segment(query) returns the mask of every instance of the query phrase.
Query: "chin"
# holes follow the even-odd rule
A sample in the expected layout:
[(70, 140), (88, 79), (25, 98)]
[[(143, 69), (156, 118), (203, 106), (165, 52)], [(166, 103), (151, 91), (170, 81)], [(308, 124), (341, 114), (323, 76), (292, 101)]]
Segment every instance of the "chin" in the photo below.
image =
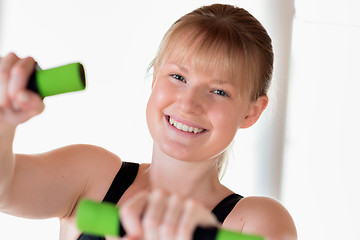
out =
[(195, 149), (191, 149), (190, 150), (188, 146), (179, 146), (181, 144), (176, 144), (178, 146), (170, 145), (172, 146), (166, 145), (164, 146), (160, 146), (161, 153), (168, 157), (179, 161), (188, 162), (198, 162), (207, 159), (212, 159), (217, 157), (219, 155), (210, 155), (198, 154), (202, 152)]

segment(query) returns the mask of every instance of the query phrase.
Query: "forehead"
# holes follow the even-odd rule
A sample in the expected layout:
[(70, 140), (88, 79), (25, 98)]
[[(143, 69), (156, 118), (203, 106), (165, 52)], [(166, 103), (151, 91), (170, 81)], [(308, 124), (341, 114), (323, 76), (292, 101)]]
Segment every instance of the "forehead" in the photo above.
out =
[(190, 69), (190, 68), (198, 72), (204, 73), (215, 72), (213, 71), (220, 72), (224, 77), (228, 78), (229, 68), (228, 60), (224, 54), (222, 49), (218, 47), (216, 49), (212, 48), (206, 47), (202, 39), (191, 39), (191, 37), (183, 37), (185, 36), (173, 39), (169, 42), (165, 48), (161, 57), (162, 63), (175, 63), (181, 66), (185, 66)]

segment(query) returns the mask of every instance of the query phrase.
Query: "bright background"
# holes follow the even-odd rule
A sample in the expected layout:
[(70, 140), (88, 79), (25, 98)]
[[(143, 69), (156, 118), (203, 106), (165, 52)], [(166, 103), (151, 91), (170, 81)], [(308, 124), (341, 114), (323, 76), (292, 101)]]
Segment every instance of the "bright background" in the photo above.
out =
[[(240, 131), (235, 140), (232, 154), (223, 183), (242, 195), (266, 195), (279, 199), (291, 213), (297, 226), (299, 239), (358, 239), (360, 208), (359, 142), (360, 127), (359, 100), (360, 78), (358, 72), (360, 65), (360, 18), (358, 12), (360, 5), (358, 0), (297, 0), (295, 4), (295, 9), (291, 48), (291, 59), (277, 57), (277, 66), (289, 69), (286, 84), (281, 85), (276, 81), (282, 77), (275, 74), (270, 106), (261, 121), (250, 129)], [(155, 54), (163, 34), (176, 19), (199, 6), (216, 2), (187, 0), (177, 1), (122, 1), (110, 0), (96, 1), (74, 0), (0, 0), (0, 54), (4, 55), (11, 51), (23, 56), (33, 56), (44, 69), (76, 61), (82, 62), (86, 69), (88, 86), (85, 92), (60, 95), (45, 99), (46, 109), (42, 114), (19, 127), (14, 144), (15, 151), (25, 153), (42, 152), (73, 143), (87, 143), (102, 146), (114, 152), (127, 161), (150, 162), (152, 142), (147, 130), (145, 119), (145, 105), (150, 92), (150, 74), (145, 71)], [(0, 214), (0, 239), (58, 239), (58, 220), (30, 220)], [(246, 8), (265, 25), (273, 39), (276, 53), (285, 47), (278, 38), (272, 17), (285, 11), (281, 8), (292, 0), (241, 0), (220, 2), (233, 4)], [(274, 171), (271, 167), (263, 169), (272, 162), (280, 174), (281, 183), (276, 186), (281, 192), (267, 191), (269, 177), (265, 173)], [(276, 145), (283, 151), (279, 154), (280, 164), (261, 152)], [(278, 132), (283, 133), (283, 140), (272, 141), (272, 135), (267, 132), (274, 128), (280, 118), (284, 123)], [(275, 107), (280, 104), (286, 106), (283, 110)], [(259, 141), (265, 137), (271, 141)], [(282, 99), (278, 95), (287, 97)]]

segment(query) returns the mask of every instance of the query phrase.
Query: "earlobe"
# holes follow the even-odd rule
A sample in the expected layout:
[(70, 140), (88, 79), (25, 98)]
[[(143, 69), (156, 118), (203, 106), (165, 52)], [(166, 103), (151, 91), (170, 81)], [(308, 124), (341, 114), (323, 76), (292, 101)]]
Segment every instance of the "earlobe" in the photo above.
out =
[(266, 108), (268, 103), (268, 98), (266, 95), (262, 95), (254, 102), (250, 105), (248, 113), (241, 123), (239, 128), (248, 128), (255, 124), (260, 117), (262, 113)]

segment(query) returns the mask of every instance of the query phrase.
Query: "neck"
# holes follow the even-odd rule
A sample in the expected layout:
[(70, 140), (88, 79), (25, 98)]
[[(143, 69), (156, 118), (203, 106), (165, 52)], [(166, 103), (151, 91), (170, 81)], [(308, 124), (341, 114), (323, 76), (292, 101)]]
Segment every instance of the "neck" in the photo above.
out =
[(169, 192), (178, 194), (185, 197), (195, 197), (207, 193), (207, 194), (215, 192), (221, 185), (219, 181), (216, 166), (216, 159), (209, 159), (191, 162), (192, 161), (183, 161), (175, 159), (165, 154), (154, 144), (152, 164), (149, 170), (149, 178), (151, 188), (159, 188)]

